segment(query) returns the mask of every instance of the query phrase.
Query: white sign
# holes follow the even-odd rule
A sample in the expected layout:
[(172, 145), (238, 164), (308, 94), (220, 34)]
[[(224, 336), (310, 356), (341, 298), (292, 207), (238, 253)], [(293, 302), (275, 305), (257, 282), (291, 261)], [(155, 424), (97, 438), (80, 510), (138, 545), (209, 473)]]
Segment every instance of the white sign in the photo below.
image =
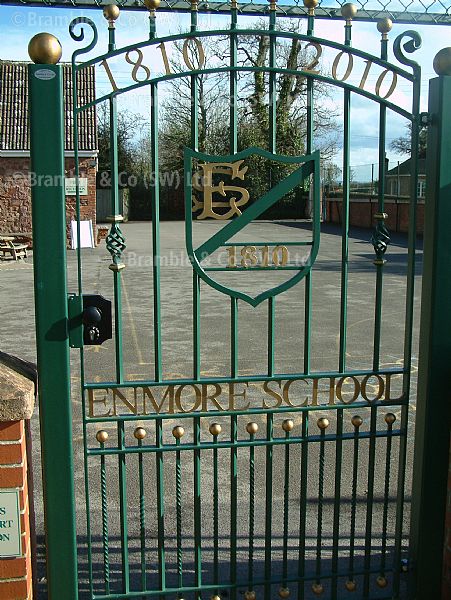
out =
[[(86, 220), (84, 221), (80, 221), (80, 248), (95, 248), (92, 221), (90, 220)], [(78, 227), (76, 221), (71, 221), (71, 245), (72, 249), (76, 249), (78, 246)]]
[[(76, 178), (65, 178), (65, 196), (76, 196)], [(88, 196), (88, 178), (79, 178), (79, 192), (80, 196)]]
[(21, 530), (20, 521), (19, 494), (19, 490), (10, 490), (6, 491), (0, 491), (0, 558), (21, 556)]

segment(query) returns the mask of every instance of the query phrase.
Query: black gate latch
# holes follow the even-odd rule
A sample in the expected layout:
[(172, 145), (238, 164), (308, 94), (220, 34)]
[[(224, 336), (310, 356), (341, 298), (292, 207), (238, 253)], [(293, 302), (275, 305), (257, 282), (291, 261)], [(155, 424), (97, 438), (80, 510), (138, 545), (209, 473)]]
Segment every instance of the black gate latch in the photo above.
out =
[(105, 341), (112, 338), (112, 302), (99, 295), (84, 295), (83, 296), (69, 295), (69, 335), (71, 347), (81, 347), (84, 345), (100, 345)]

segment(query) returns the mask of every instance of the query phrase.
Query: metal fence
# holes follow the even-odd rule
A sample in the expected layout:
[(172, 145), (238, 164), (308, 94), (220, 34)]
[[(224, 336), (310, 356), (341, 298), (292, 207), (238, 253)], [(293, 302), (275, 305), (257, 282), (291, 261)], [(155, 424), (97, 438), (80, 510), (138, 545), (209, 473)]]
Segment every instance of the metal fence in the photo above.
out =
[[(355, 0), (358, 10), (355, 20), (376, 21), (383, 17), (388, 16), (398, 23), (435, 24), (447, 25), (451, 24), (451, 0)], [(40, 6), (93, 8), (105, 6), (110, 0), (0, 0), (0, 4), (10, 4), (24, 6)], [(319, 0), (318, 6), (315, 13), (317, 18), (336, 19), (341, 19), (341, 8), (347, 0)], [(303, 0), (282, 0), (278, 6), (279, 16), (296, 17), (308, 17), (308, 10), (304, 5)], [(238, 3), (239, 12), (244, 15), (259, 15), (268, 13), (268, 3), (252, 0)], [(230, 13), (230, 2), (208, 1), (199, 2), (198, 11), (205, 13)], [(189, 0), (162, 0), (158, 11), (181, 12), (190, 10), (191, 4)], [(132, 10), (145, 10), (144, 0), (116, 0), (120, 7)]]

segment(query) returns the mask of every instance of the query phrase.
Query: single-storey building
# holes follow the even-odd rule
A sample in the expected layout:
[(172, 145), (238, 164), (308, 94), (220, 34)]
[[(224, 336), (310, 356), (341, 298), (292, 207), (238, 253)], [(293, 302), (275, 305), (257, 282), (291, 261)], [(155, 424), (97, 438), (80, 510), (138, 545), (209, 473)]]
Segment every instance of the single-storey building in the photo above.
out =
[[(391, 196), (406, 197), (410, 196), (411, 174), (411, 160), (410, 158), (386, 172), (386, 194)], [(426, 181), (426, 158), (418, 158), (418, 173), (417, 196), (418, 199), (425, 199)]]
[[(28, 112), (27, 62), (0, 61), (0, 234), (32, 232), (31, 213), (31, 199), (30, 188), (33, 183), (33, 175), (30, 171), (30, 150)], [(96, 179), (98, 150), (95, 106), (84, 112), (79, 123), (79, 162), (81, 213), (81, 220), (91, 220), (95, 233), (96, 219)], [(65, 145), (66, 207), (68, 240), (70, 236), (70, 223), (75, 217), (74, 175), (75, 171), (73, 130), (72, 73), (71, 65), (63, 64), (64, 113), (65, 127)], [(78, 85), (78, 94), (83, 103), (95, 100), (95, 80), (94, 67), (85, 69)]]

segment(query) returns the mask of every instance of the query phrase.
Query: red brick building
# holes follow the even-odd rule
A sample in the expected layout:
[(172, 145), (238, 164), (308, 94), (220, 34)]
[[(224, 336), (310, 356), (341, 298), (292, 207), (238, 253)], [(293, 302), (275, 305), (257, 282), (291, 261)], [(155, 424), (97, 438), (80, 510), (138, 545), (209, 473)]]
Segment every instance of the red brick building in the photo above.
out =
[[(0, 234), (32, 232), (30, 188), (34, 177), (30, 172), (30, 162), (28, 112), (27, 63), (19, 62), (0, 61)], [(79, 123), (79, 160), (81, 215), (81, 220), (92, 220), (94, 233), (96, 224), (96, 178), (98, 149), (95, 106), (83, 113)], [(65, 137), (65, 173), (67, 180), (74, 176), (74, 149), (72, 125), (72, 70), (70, 65), (63, 64), (63, 70)], [(86, 103), (95, 100), (95, 82), (94, 67), (85, 69), (77, 87), (80, 101)], [(70, 221), (74, 219), (75, 211), (75, 195), (66, 195), (68, 236), (70, 229)], [(73, 182), (67, 181), (67, 191)]]

